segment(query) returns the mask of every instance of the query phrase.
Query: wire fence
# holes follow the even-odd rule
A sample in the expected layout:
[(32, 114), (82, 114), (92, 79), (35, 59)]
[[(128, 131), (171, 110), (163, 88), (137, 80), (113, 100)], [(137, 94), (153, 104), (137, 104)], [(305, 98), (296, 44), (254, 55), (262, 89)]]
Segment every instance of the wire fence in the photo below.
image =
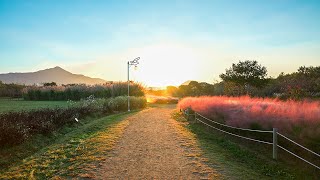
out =
[(203, 118), (209, 121), (222, 126), (234, 129), (247, 131), (256, 132), (267, 133), (271, 133), (274, 131), (269, 131), (257, 130), (242, 128), (235, 127), (224, 124), (217, 122), (205, 117), (204, 116), (200, 114), (195, 112), (194, 116), (195, 115), (198, 115)]
[[(252, 141), (259, 143), (270, 145), (273, 145), (273, 159), (277, 159), (277, 152), (278, 148), (279, 148), (299, 159), (320, 170), (319, 166), (297, 155), (291, 151), (283, 147), (278, 144), (278, 136), (279, 136), (291, 143), (297, 146), (303, 150), (307, 151), (312, 154), (320, 158), (319, 154), (311, 150), (292, 140), (282, 134), (278, 132), (276, 128), (273, 128), (273, 131), (258, 130), (242, 128), (226, 125), (208, 118), (196, 112), (193, 113), (195, 114), (190, 114), (191, 108), (186, 108), (188, 109), (182, 110), (182, 111), (187, 118), (189, 120), (190, 116), (194, 116), (194, 119), (207, 126), (218, 131), (240, 138)], [(243, 136), (241, 135), (235, 134), (222, 129), (218, 128), (203, 121), (203, 119), (204, 119), (210, 122), (218, 125), (224, 127), (228, 128), (233, 129), (250, 132), (265, 133), (272, 133), (273, 135), (273, 141), (271, 142), (261, 140)]]
[(268, 142), (264, 141), (251, 138), (239, 135), (225, 131), (210, 125), (204, 122), (197, 118), (195, 119), (202, 123), (212, 128), (225, 133), (233, 136), (249, 140), (261, 143), (268, 144), (272, 145), (273, 144), (272, 142)]

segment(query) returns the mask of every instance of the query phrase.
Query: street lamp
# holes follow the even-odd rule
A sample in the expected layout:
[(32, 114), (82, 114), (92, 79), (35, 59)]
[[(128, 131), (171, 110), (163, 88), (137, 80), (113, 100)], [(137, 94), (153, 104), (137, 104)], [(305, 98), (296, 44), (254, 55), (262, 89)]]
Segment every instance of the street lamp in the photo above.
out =
[(133, 66), (138, 67), (136, 66), (140, 63), (139, 62), (140, 57), (135, 58), (134, 60), (130, 61), (127, 62), (128, 66), (128, 112), (130, 112), (130, 85), (129, 70), (132, 65)]

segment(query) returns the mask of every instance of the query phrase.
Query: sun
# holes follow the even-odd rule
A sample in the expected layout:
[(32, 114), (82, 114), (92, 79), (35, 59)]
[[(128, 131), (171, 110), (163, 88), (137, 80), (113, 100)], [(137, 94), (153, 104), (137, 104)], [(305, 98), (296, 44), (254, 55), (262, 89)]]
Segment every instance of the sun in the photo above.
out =
[(194, 49), (179, 44), (165, 43), (150, 46), (140, 49), (139, 54), (141, 58), (138, 70), (132, 72), (134, 80), (140, 81), (144, 83), (149, 86), (164, 87), (169, 85), (173, 85), (177, 86), (188, 80), (197, 78), (198, 73), (197, 64), (198, 56)]

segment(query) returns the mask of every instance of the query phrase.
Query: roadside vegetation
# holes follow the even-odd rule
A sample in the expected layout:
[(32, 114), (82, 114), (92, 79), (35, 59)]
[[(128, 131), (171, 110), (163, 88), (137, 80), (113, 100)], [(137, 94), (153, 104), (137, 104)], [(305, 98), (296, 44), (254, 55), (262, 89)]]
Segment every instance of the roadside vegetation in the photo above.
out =
[(204, 155), (208, 160), (208, 164), (214, 168), (219, 168), (224, 169), (223, 174), (226, 179), (232, 179), (236, 177), (236, 179), (316, 179), (319, 177), (319, 173), (317, 169), (313, 169), (307, 166), (300, 161), (291, 157), (285, 153), (279, 152), (279, 159), (276, 161), (272, 159), (272, 147), (229, 136), (230, 135), (223, 134), (212, 129), (191, 119), (189, 121), (177, 110), (171, 116), (191, 132), (194, 133), (204, 153)]
[(0, 179), (50, 179), (93, 178), (94, 176), (93, 172), (107, 156), (117, 140), (121, 136), (124, 129), (128, 124), (128, 121), (123, 121), (123, 119), (136, 113), (138, 111), (131, 111), (130, 113), (126, 112), (112, 115), (104, 116), (99, 118), (94, 115), (81, 119), (79, 123), (75, 123), (66, 125), (54, 132), (46, 135), (38, 134), (21, 144), (0, 149)]
[(314, 151), (319, 152), (320, 132), (320, 118), (319, 120), (320, 104), (318, 101), (281, 101), (276, 99), (260, 98), (251, 98), (247, 96), (238, 97), (215, 96), (211, 97), (203, 96), (205, 97), (191, 97), (182, 99), (179, 103), (179, 108), (184, 109), (188, 108), (188, 107), (206, 117), (225, 124), (236, 127), (253, 129), (268, 130), (272, 130), (273, 128), (277, 128), (279, 132), (302, 144), (312, 148)]
[[(46, 135), (53, 132), (67, 124), (77, 123), (77, 121), (85, 118), (90, 115), (106, 115), (127, 110), (127, 97), (122, 96), (114, 97), (116, 98), (98, 99), (94, 98), (94, 96), (89, 96), (88, 98), (79, 102), (69, 102), (71, 105), (67, 108), (41, 109), (28, 111), (12, 112), (7, 112), (0, 114), (0, 146), (20, 144), (31, 137), (36, 134), (41, 134)], [(131, 109), (138, 109), (146, 107), (146, 99), (143, 97), (130, 97), (131, 103)]]

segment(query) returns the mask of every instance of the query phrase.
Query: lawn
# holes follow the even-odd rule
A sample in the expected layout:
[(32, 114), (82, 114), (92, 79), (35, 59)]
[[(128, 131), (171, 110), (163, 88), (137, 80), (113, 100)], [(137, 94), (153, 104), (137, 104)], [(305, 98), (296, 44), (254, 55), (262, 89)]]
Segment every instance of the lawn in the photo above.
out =
[(27, 101), (20, 99), (1, 99), (0, 97), (0, 113), (11, 111), (22, 111), (22, 110), (26, 111), (43, 108), (54, 108), (58, 107), (65, 108), (69, 105), (67, 101)]

